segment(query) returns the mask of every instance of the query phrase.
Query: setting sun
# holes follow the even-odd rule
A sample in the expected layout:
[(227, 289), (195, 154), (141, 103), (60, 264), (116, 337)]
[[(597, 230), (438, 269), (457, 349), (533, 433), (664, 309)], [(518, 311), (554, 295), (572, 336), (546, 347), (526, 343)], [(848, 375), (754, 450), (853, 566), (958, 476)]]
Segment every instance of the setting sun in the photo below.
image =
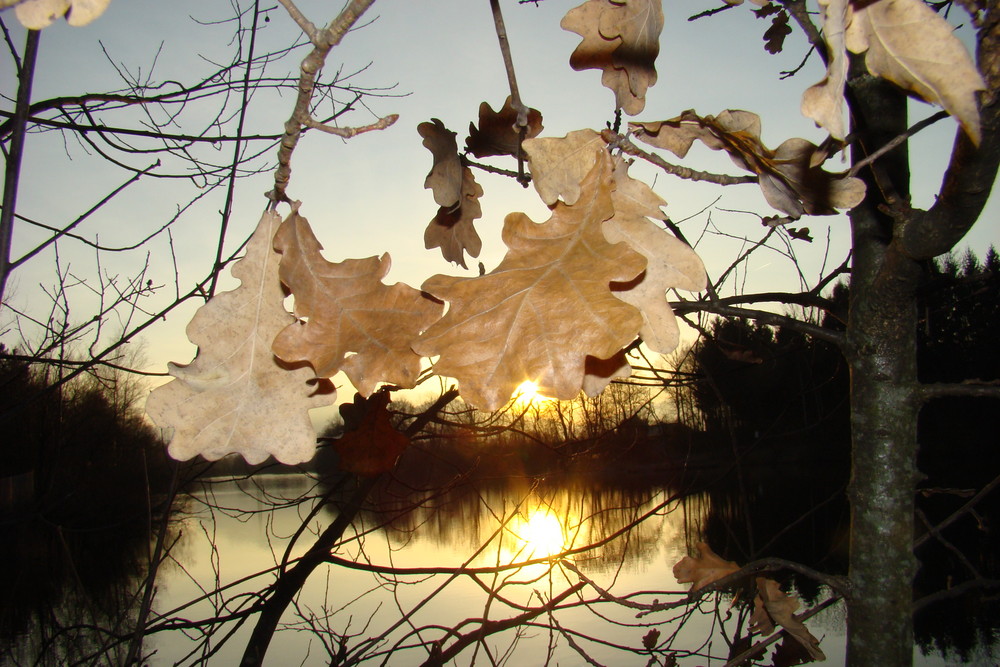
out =
[(532, 381), (528, 380), (520, 384), (516, 389), (513, 396), (515, 403), (527, 406), (533, 404), (538, 405), (553, 402), (556, 400), (540, 394), (538, 385)]

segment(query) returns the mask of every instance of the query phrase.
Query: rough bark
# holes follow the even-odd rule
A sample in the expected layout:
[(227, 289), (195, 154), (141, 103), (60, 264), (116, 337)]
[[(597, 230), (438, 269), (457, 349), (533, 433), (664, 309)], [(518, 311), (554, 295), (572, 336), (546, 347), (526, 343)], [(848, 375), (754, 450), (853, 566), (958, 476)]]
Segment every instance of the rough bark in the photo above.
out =
[[(848, 662), (852, 665), (910, 665), (913, 651), (912, 589), (915, 561), (912, 550), (916, 459), (916, 290), (920, 267), (893, 243), (894, 220), (883, 211), (906, 200), (910, 184), (905, 143), (858, 175), (866, 180), (869, 196), (851, 215), (854, 253), (853, 258), (847, 356), (851, 374), (852, 475), (850, 489), (851, 513), (850, 577), (853, 595), (848, 604)], [(852, 80), (852, 116), (858, 141), (851, 156), (855, 163), (906, 129), (906, 99), (888, 84), (861, 73)]]

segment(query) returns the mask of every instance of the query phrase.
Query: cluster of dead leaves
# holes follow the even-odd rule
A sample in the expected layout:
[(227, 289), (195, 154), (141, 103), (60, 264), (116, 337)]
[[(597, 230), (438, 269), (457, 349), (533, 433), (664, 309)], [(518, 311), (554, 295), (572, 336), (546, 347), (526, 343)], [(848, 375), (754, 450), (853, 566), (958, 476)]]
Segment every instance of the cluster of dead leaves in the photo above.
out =
[[(827, 658), (819, 647), (819, 642), (795, 615), (799, 607), (798, 600), (781, 591), (778, 582), (766, 577), (755, 577), (756, 593), (753, 612), (750, 621), (750, 630), (764, 636), (771, 635), (778, 625), (802, 645), (812, 660), (821, 662)], [(740, 570), (735, 562), (726, 561), (713, 552), (707, 544), (701, 542), (696, 545), (697, 557), (686, 556), (674, 565), (673, 573), (679, 583), (693, 583), (692, 590), (696, 591)]]
[[(174, 380), (152, 392), (146, 408), (158, 425), (175, 428), (170, 454), (183, 459), (201, 453), (211, 460), (236, 450), (255, 463), (271, 454), (286, 464), (310, 459), (316, 440), (306, 412), (332, 400), (331, 394), (316, 394), (315, 380), (344, 371), (360, 394), (368, 396), (383, 383), (405, 388), (415, 386), (423, 357), (436, 357), (434, 372), (457, 379), (466, 402), (488, 409), (500, 407), (526, 378), (533, 378), (543, 393), (561, 399), (600, 392), (612, 379), (632, 373), (623, 351), (640, 336), (655, 352), (670, 352), (677, 346), (679, 332), (665, 292), (670, 289), (702, 290), (706, 281), (704, 266), (693, 250), (654, 223), (664, 202), (645, 185), (628, 175), (628, 163), (612, 156), (598, 133), (587, 130), (563, 138), (526, 140), (524, 147), (543, 196), (552, 201), (550, 219), (537, 224), (521, 212), (507, 215), (502, 236), (509, 252), (493, 271), (475, 278), (434, 275), (418, 290), (405, 285), (382, 283), (390, 264), (388, 256), (330, 262), (297, 205), (280, 225), (276, 213), (266, 212), (233, 274), (243, 282), (237, 290), (217, 295), (199, 310), (188, 329), (189, 339), (200, 347), (197, 358), (187, 367), (171, 365)], [(284, 309), (286, 291), (294, 295), (294, 315)]]
[[(827, 47), (828, 67), (826, 77), (803, 94), (801, 112), (841, 141), (847, 136), (844, 118), (844, 90), (847, 78), (848, 53), (865, 54), (865, 64), (872, 75), (882, 77), (926, 101), (941, 106), (957, 119), (973, 141), (978, 144), (981, 132), (975, 93), (985, 89), (985, 84), (965, 47), (955, 34), (952, 26), (922, 0), (819, 0), (823, 22), (822, 34)], [(751, 0), (755, 5), (763, 6), (769, 3), (765, 0)], [(739, 5), (744, 0), (725, 0), (726, 4)]]
[(509, 250), (500, 264), (486, 275), (470, 278), (436, 275), (425, 282), (421, 289), (449, 303), (448, 313), (417, 338), (412, 348), (423, 356), (436, 357), (434, 372), (458, 379), (465, 400), (490, 410), (499, 407), (525, 378), (532, 378), (541, 393), (561, 400), (575, 397), (582, 390), (595, 394), (612, 378), (631, 373), (621, 351), (640, 335), (655, 347), (673, 349), (677, 342), (677, 327), (665, 295), (667, 288), (702, 289), (706, 280), (703, 265), (692, 250), (652, 222), (648, 216), (663, 217), (658, 208), (664, 203), (645, 185), (628, 177), (626, 163), (613, 160), (599, 134), (587, 129), (559, 139), (533, 139), (524, 142), (536, 188), (552, 210), (551, 218), (539, 225), (520, 212), (506, 216), (502, 237)]
[[(412, 388), (426, 358), (434, 358), (435, 373), (458, 379), (465, 400), (484, 409), (499, 408), (525, 379), (531, 379), (544, 394), (561, 399), (600, 392), (611, 380), (632, 373), (623, 351), (640, 338), (655, 352), (670, 353), (678, 343), (678, 325), (666, 297), (668, 289), (702, 290), (707, 282), (702, 262), (692, 250), (652, 221), (662, 218), (663, 200), (628, 174), (629, 164), (611, 153), (601, 134), (587, 129), (554, 138), (540, 138), (541, 114), (529, 109), (525, 127), (509, 98), (498, 112), (482, 103), (478, 125), (471, 125), (465, 151), (479, 157), (526, 154), (534, 186), (552, 214), (541, 224), (513, 212), (504, 221), (505, 258), (494, 270), (474, 278), (434, 275), (418, 289), (382, 282), (390, 267), (388, 256), (329, 262), (297, 204), (283, 223), (274, 212), (266, 212), (233, 274), (242, 285), (209, 301), (196, 314), (186, 331), (200, 351), (190, 365), (170, 365), (175, 379), (151, 393), (146, 410), (159, 425), (175, 429), (169, 452), (180, 460), (202, 453), (210, 460), (235, 451), (256, 463), (271, 455), (288, 464), (311, 458), (316, 440), (307, 411), (333, 401), (329, 377), (343, 370), (364, 397), (383, 384)], [(806, 93), (805, 112), (835, 136), (842, 136), (841, 111), (847, 52), (865, 53), (869, 70), (947, 108), (974, 138), (979, 134), (975, 95), (983, 83), (945, 22), (918, 0), (875, 1), (821, 0), (831, 65), (826, 79)], [(821, 215), (856, 206), (865, 196), (860, 180), (822, 170), (826, 154), (807, 140), (791, 138), (772, 151), (760, 141), (760, 117), (746, 111), (726, 111), (714, 117), (687, 112), (667, 121), (632, 123), (630, 128), (641, 140), (684, 157), (694, 141), (728, 153), (738, 166), (756, 174), (767, 202), (787, 216)], [(644, 109), (646, 89), (656, 81), (655, 61), (663, 19), (660, 0), (589, 0), (566, 14), (561, 26), (584, 37), (570, 59), (574, 69), (600, 68), (621, 109), (634, 114)], [(425, 247), (440, 248), (445, 258), (466, 267), (465, 253), (477, 258), (482, 244), (473, 224), (481, 215), (482, 189), (458, 152), (457, 136), (436, 119), (417, 127), (434, 160), (425, 182), (440, 209), (425, 231)], [(358, 472), (378, 470), (399, 453), (394, 449), (373, 464), (353, 454)], [(294, 314), (284, 310), (286, 293), (294, 294)], [(387, 424), (380, 421), (368, 430), (382, 434)], [(760, 598), (764, 609), (771, 613), (767, 593)], [(55, 4), (34, 0), (18, 7)]]
[[(439, 210), (424, 231), (425, 249), (440, 248), (445, 259), (468, 269), (464, 253), (477, 258), (483, 245), (473, 223), (483, 215), (479, 200), (483, 195), (483, 189), (476, 181), (471, 168), (464, 166), (458, 150), (455, 132), (447, 129), (438, 118), (418, 125), (418, 132), (423, 138), (423, 145), (432, 152), (433, 165), (425, 180), (425, 188), (431, 189)], [(478, 158), (508, 155), (517, 156), (523, 139), (537, 136), (542, 131), (542, 116), (536, 109), (529, 109), (527, 113), (527, 126), (522, 129), (517, 127), (517, 114), (509, 96), (499, 111), (494, 111), (486, 101), (480, 105), (478, 127), (471, 123), (465, 149)]]

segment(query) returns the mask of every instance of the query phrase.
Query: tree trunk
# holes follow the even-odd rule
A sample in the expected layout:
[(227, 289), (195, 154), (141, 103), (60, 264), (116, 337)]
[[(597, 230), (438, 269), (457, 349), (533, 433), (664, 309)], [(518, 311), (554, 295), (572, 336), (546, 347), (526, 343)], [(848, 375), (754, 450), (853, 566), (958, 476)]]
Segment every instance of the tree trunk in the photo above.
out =
[[(912, 551), (917, 442), (916, 361), (916, 291), (920, 268), (893, 244), (894, 221), (879, 208), (908, 200), (909, 177), (905, 144), (859, 174), (869, 187), (867, 200), (851, 213), (854, 254), (853, 258), (847, 356), (851, 371), (852, 473), (850, 489), (851, 519), (850, 577), (853, 595), (848, 604), (848, 662), (852, 665), (911, 665), (913, 640), (912, 613), (912, 582), (916, 562)], [(854, 78), (852, 109), (857, 139), (852, 156), (856, 162), (906, 129), (906, 99), (896, 89), (865, 74)]]

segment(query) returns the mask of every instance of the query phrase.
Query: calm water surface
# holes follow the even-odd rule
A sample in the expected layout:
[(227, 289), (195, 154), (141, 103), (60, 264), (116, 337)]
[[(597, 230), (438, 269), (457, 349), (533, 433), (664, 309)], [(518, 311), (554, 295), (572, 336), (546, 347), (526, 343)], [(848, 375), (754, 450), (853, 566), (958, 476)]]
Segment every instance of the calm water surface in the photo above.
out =
[[(673, 599), (686, 588), (675, 581), (671, 566), (689, 552), (710, 507), (706, 496), (694, 495), (681, 502), (668, 502), (668, 492), (540, 485), (525, 484), (462, 492), (427, 500), (421, 507), (399, 516), (391, 509), (359, 516), (358, 524), (334, 553), (342, 560), (395, 568), (486, 567), (520, 562), (603, 540), (605, 545), (568, 557), (585, 576), (616, 597), (646, 591), (630, 599), (642, 602)], [(580, 580), (569, 569), (538, 564), (472, 577), (423, 573), (394, 576), (332, 564), (319, 567), (283, 619), (285, 626), (271, 643), (266, 665), (329, 665), (340, 635), (349, 635), (348, 649), (367, 643), (371, 664), (420, 665), (427, 656), (426, 649), (405, 647), (443, 635), (441, 628), (459, 626), (465, 618), (503, 619), (519, 614), (518, 605), (537, 604)], [(308, 516), (314, 502), (293, 502), (322, 491), (312, 479), (287, 475), (258, 477), (253, 483), (213, 480), (192, 495), (182, 522), (173, 564), (160, 573), (155, 612), (194, 620), (223, 615), (249, 605), (252, 593), (269, 584), (290, 540)], [(720, 658), (686, 659), (687, 664), (724, 664), (728, 649), (718, 627), (731, 610), (684, 617), (684, 609), (657, 612), (637, 619), (635, 610), (607, 601), (588, 608), (581, 605), (536, 618), (538, 624), (492, 636), (479, 650), (470, 646), (460, 656), (457, 664), (489, 664), (509, 656), (512, 665), (550, 664), (573, 665), (587, 663), (565, 637), (549, 629), (558, 623), (597, 664), (646, 665), (650, 656), (604, 646), (601, 641), (642, 651), (642, 637), (655, 626), (663, 637), (676, 632), (673, 649), (699, 650)], [(209, 655), (210, 664), (237, 664), (250, 632), (249, 623), (219, 645), (228, 628), (208, 641), (194, 632), (173, 631), (156, 634), (146, 648), (155, 650), (151, 665), (192, 664)], [(843, 610), (838, 604), (807, 623), (833, 665), (844, 664)], [(292, 556), (301, 554), (333, 516), (324, 510), (307, 522), (310, 527), (293, 548)], [(613, 535), (652, 511), (638, 526), (614, 540)], [(202, 595), (201, 603), (170, 613)], [(921, 664), (948, 664), (942, 660), (921, 659)], [(220, 594), (212, 590), (242, 581)], [(586, 599), (597, 597), (593, 589), (586, 589)]]

